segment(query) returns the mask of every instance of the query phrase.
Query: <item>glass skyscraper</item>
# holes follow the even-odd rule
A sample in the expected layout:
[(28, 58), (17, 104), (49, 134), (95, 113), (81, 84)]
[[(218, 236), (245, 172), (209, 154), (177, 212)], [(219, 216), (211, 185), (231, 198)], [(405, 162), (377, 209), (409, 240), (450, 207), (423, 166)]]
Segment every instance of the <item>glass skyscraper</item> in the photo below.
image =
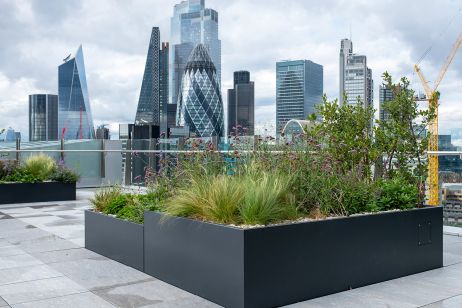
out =
[(175, 5), (173, 16), (171, 19), (170, 66), (170, 103), (177, 103), (179, 91), (184, 70), (190, 54), (197, 44), (204, 44), (206, 47), (216, 68), (218, 82), (221, 82), (221, 40), (219, 40), (218, 21), (218, 14), (214, 9), (205, 8), (205, 0), (187, 0)]
[(288, 121), (293, 119), (304, 120), (310, 115), (316, 112), (316, 105), (322, 102), (323, 88), (323, 66), (308, 60), (298, 60), (294, 61), (284, 61), (276, 63), (276, 132), (278, 137)]
[(152, 31), (148, 51), (144, 74), (140, 94), (136, 116), (135, 123), (137, 125), (160, 125), (160, 79), (160, 32), (158, 27), (154, 27)]
[(160, 65), (159, 82), (159, 89), (160, 111), (160, 128), (161, 132), (166, 134), (169, 126), (168, 123), (168, 113), (169, 91), (169, 43), (163, 42), (162, 47), (160, 51), (160, 56), (159, 61)]
[(379, 117), (381, 121), (386, 121), (389, 119), (390, 115), (384, 110), (383, 105), (385, 102), (390, 101), (394, 99), (394, 95), (392, 89), (391, 89), (386, 85), (384, 84), (380, 86), (379, 91)]
[(58, 71), (58, 89), (59, 95), (58, 132), (59, 136), (69, 140), (82, 139), (96, 139), (89, 98), (82, 47), (80, 46), (74, 58), (69, 57), (65, 59), (65, 63), (59, 66)]
[(347, 102), (350, 104), (356, 104), (359, 98), (365, 106), (373, 106), (373, 87), (372, 70), (367, 67), (367, 57), (363, 55), (358, 55), (353, 53), (353, 44), (351, 40), (347, 39), (341, 41), (339, 70), (340, 82), (339, 89), (340, 87), (339, 95), (340, 102), (343, 102), (344, 96), (345, 94), (347, 97)]
[(29, 96), (29, 141), (54, 141), (58, 140), (58, 95), (44, 94), (35, 94)]
[(234, 88), (228, 90), (228, 135), (234, 133), (239, 125), (246, 129), (245, 134), (250, 136), (254, 135), (255, 110), (254, 83), (250, 81), (250, 73), (247, 71), (239, 71), (234, 73)]
[(198, 137), (207, 137), (218, 136), (222, 137), (224, 134), (224, 113), (220, 85), (218, 80), (217, 71), (205, 45), (199, 44), (195, 48), (191, 54), (183, 75), (181, 88), (178, 101), (177, 122), (178, 126), (189, 126), (191, 133)]

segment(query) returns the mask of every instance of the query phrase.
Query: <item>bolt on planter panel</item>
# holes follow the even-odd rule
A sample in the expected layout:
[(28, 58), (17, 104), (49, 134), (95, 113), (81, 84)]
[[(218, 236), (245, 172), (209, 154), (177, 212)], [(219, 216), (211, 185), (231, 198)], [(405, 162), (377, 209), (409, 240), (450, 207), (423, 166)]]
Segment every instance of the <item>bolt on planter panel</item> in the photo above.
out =
[(131, 222), (122, 220), (117, 218), (87, 210), (85, 213), (85, 247), (90, 250), (131, 267), (144, 272), (144, 244), (143, 240), (144, 236), (143, 225), (136, 224)]
[(406, 211), (385, 213), (271, 227), (245, 230), (245, 299), (246, 307), (273, 307), (293, 303), (384, 281), (438, 268), (443, 266), (442, 228), (442, 208), (428, 208)]
[(0, 204), (28, 203), (43, 202), (76, 200), (76, 183), (47, 182), (43, 182), (41, 183), (12, 183), (0, 184)]
[(145, 212), (145, 273), (197, 295), (227, 307), (244, 307), (244, 235), (243, 230), (181, 218), (167, 218), (162, 214), (151, 212)]

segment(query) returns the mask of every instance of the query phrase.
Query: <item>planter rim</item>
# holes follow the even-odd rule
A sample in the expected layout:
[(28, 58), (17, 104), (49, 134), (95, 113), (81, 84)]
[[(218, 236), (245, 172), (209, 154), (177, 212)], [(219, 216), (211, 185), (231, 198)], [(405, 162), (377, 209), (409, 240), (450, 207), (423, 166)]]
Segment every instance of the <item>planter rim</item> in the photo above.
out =
[(442, 206), (426, 206), (421, 208), (416, 208), (404, 210), (394, 210), (378, 212), (374, 213), (356, 214), (349, 216), (333, 217), (329, 217), (324, 219), (307, 221), (294, 221), (292, 222), (288, 221), (270, 225), (264, 226), (259, 226), (243, 228), (236, 226), (194, 219), (185, 217), (173, 216), (169, 215), (166, 213), (158, 211), (153, 211), (145, 210), (145, 213), (156, 213), (166, 217), (165, 222), (169, 221), (171, 219), (177, 219), (185, 221), (201, 223), (203, 224), (222, 227), (235, 230), (246, 231), (265, 229), (304, 224), (311, 223), (320, 223), (324, 222), (359, 218), (364, 217), (376, 216), (381, 215), (390, 215), (400, 213), (419, 211), (442, 208)]
[(118, 218), (118, 217), (107, 214), (100, 212), (96, 211), (93, 209), (88, 209), (84, 211), (99, 215), (111, 218), (118, 220), (122, 222), (128, 223), (136, 225), (143, 226), (143, 224), (136, 223), (125, 219)]

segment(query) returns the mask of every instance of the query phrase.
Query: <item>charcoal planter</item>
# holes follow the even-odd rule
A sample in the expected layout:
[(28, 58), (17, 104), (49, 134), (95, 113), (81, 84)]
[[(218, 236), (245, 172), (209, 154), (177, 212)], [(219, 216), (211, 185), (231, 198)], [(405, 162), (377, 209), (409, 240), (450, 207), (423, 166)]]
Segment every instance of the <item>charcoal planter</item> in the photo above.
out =
[(48, 182), (42, 182), (40, 183), (4, 183), (0, 184), (0, 204), (26, 203), (43, 202), (76, 200), (76, 183)]
[(277, 307), (417, 273), (442, 267), (443, 263), (442, 240), (442, 207), (391, 212), (256, 228), (246, 230), (182, 218), (166, 218), (163, 214), (145, 211), (145, 273), (226, 307)]
[(138, 224), (123, 220), (110, 216), (92, 211), (88, 210), (85, 213), (85, 248), (136, 269), (140, 271), (144, 271), (144, 245), (143, 238), (144, 236), (143, 225)]

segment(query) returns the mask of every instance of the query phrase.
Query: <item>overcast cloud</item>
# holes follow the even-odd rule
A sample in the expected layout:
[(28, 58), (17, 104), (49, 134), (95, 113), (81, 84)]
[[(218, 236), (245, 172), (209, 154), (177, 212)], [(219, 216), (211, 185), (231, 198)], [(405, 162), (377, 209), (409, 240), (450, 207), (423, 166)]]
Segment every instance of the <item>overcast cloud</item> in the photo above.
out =
[[(220, 18), (219, 24), (222, 43), (222, 93), (232, 86), (232, 72), (241, 69), (249, 70), (256, 85), (256, 120), (260, 127), (271, 127), (275, 120), (275, 61), (287, 59), (309, 59), (324, 66), (324, 90), (331, 99), (338, 98), (338, 57), (340, 40), (351, 35), (356, 53), (367, 55), (369, 66), (373, 71), (375, 86), (375, 104), (378, 109), (378, 87), (381, 82), (381, 74), (387, 70), (395, 77), (407, 76), (412, 80), (416, 90), (422, 90), (417, 77), (412, 74), (412, 66), (430, 45), (433, 50), (420, 65), (429, 81), (433, 81), (462, 29), (462, 3), (458, 0), (412, 0), (408, 1), (388, 0), (377, 1), (357, 0), (286, 0), (206, 0), (206, 6), (218, 10)], [(0, 0), (0, 127), (13, 127), (28, 135), (28, 95), (34, 93), (57, 93), (57, 67), (67, 55), (83, 45), (90, 98), (95, 124), (108, 123), (128, 123), (134, 120), (151, 28), (158, 25), (161, 29), (161, 41), (168, 41), (174, 0), (45, 0)], [(462, 146), (462, 103), (460, 97), (462, 86), (462, 51), (460, 51), (441, 86), (440, 132), (454, 134), (457, 143)]]

